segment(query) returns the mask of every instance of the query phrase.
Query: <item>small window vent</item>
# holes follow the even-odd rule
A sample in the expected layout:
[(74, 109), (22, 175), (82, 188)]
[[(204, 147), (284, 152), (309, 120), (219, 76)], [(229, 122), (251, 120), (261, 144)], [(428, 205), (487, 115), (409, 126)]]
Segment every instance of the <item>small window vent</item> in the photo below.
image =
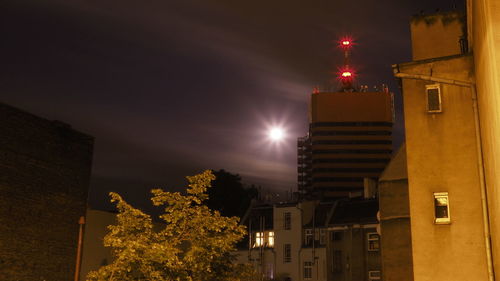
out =
[(427, 106), (427, 111), (430, 113), (437, 113), (442, 112), (441, 98), (440, 85), (438, 84), (434, 84), (430, 85), (426, 85)]
[(450, 212), (449, 203), (448, 192), (435, 192), (434, 194), (433, 192), (434, 200), (434, 208), (435, 218), (434, 222), (437, 224), (450, 224), (451, 220), (450, 219)]

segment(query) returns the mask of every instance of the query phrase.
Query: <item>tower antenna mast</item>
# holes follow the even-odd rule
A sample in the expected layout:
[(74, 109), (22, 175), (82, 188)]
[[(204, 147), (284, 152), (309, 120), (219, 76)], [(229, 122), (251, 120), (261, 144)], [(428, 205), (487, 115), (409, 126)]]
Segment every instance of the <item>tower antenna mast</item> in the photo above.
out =
[(341, 70), (340, 79), (342, 83), (342, 91), (354, 91), (353, 82), (354, 75), (349, 65), (350, 65), (350, 52), (353, 44), (352, 39), (348, 37), (345, 37), (340, 40), (340, 48), (343, 50), (344, 54), (344, 63)]

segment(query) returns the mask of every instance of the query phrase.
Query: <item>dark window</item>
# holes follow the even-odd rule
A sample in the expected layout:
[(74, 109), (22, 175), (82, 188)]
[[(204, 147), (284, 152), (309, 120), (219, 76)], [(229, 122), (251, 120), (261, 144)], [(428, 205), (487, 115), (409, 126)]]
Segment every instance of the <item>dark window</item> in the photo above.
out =
[(304, 279), (311, 279), (312, 277), (312, 269), (313, 263), (311, 262), (304, 262), (303, 273), (303, 274)]
[(283, 263), (290, 263), (291, 261), (291, 244), (284, 244), (283, 247)]
[(284, 212), (283, 215), (283, 229), (288, 230), (292, 229), (291, 228), (291, 213), (289, 212)]
[(442, 111), (441, 106), (441, 101), (440, 88), (439, 84), (436, 84), (432, 85), (428, 85), (426, 86), (427, 98), (427, 108), (428, 112), (434, 113), (436, 112), (440, 112)]
[(338, 273), (342, 272), (342, 251), (338, 250), (335, 250), (334, 249), (332, 262), (333, 262), (332, 268), (333, 272)]
[(304, 244), (305, 242), (305, 246), (312, 246), (313, 240), (313, 230), (311, 229), (306, 229), (305, 231), (304, 240), (305, 238)]

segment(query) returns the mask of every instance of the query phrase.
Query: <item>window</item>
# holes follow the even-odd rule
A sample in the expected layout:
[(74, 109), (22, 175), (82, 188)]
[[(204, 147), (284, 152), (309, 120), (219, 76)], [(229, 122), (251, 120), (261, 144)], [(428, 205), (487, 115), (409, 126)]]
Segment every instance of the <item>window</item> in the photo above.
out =
[(290, 263), (291, 261), (291, 244), (284, 244), (283, 247), (283, 263)]
[(333, 258), (332, 260), (333, 264), (332, 266), (332, 270), (334, 273), (338, 273), (342, 272), (342, 251), (338, 250), (334, 250), (333, 254)]
[(313, 263), (311, 262), (304, 262), (303, 273), (303, 278), (306, 279), (312, 279), (312, 269)]
[(441, 101), (440, 85), (438, 84), (434, 84), (430, 85), (426, 85), (427, 106), (427, 111), (430, 113), (437, 113), (442, 112)]
[(283, 228), (286, 230), (290, 230), (291, 228), (291, 213), (289, 212), (284, 212), (283, 215)]
[(320, 240), (319, 238), (320, 245), (325, 245), (326, 243), (326, 229), (320, 229)]
[(264, 241), (263, 232), (256, 232), (255, 235), (255, 239), (254, 248), (257, 247), (262, 247), (264, 245)]
[(368, 273), (368, 277), (369, 281), (380, 280), (381, 280), (381, 272), (379, 271), (369, 271)]
[(368, 251), (379, 251), (380, 246), (379, 241), (379, 235), (376, 233), (368, 233), (367, 236), (368, 247)]
[(253, 242), (253, 248), (262, 247), (274, 247), (274, 232), (272, 231), (268, 232), (256, 232), (255, 235), (255, 239)]
[(313, 239), (313, 230), (311, 229), (307, 229), (305, 230), (304, 243), (307, 247), (308, 246), (312, 245)]
[(268, 244), (267, 242), (268, 247), (274, 247), (274, 233), (275, 232), (272, 231), (268, 232)]
[(266, 277), (266, 280), (272, 280), (274, 277), (274, 264), (272, 263), (266, 263), (265, 266), (264, 276)]
[(434, 198), (434, 202), (435, 222), (437, 224), (448, 224), (451, 222), (450, 217), (449, 203), (448, 192), (437, 192), (433, 194)]

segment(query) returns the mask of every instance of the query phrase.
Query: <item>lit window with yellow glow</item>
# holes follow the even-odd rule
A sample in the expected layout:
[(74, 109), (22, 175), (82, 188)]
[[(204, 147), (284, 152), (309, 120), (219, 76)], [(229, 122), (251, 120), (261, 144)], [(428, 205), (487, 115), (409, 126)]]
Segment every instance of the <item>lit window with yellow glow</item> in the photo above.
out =
[(267, 242), (268, 247), (274, 247), (274, 233), (275, 232), (272, 231), (268, 232), (268, 244)]
[(270, 232), (256, 232), (255, 235), (255, 239), (253, 244), (253, 248), (262, 247), (274, 247), (274, 232), (272, 231), (268, 231)]
[(449, 203), (448, 192), (437, 192), (433, 194), (434, 198), (434, 208), (435, 218), (434, 222), (437, 224), (448, 224), (451, 222), (450, 217)]
[(264, 245), (264, 241), (263, 232), (256, 232), (255, 235), (255, 240), (254, 247), (262, 247)]

